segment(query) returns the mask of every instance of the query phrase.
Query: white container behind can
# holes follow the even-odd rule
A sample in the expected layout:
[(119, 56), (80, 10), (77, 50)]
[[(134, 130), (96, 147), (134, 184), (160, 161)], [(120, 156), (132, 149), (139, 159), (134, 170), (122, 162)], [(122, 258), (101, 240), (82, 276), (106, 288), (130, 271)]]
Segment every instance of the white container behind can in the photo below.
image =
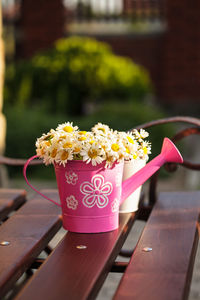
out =
[[(122, 213), (133, 212), (138, 210), (138, 207), (140, 198), (141, 190), (142, 186), (141, 186), (135, 190), (123, 203), (120, 207), (119, 212)], [(124, 164), (123, 176), (122, 181), (123, 181), (130, 177), (134, 174), (139, 170), (144, 167), (146, 163), (145, 160), (140, 159), (140, 160), (129, 161), (125, 161)]]

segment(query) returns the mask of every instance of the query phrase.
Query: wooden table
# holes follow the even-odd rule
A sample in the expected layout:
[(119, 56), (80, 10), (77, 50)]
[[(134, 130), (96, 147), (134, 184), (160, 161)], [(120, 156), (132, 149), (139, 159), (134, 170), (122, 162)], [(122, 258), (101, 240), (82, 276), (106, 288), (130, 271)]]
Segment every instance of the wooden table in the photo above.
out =
[[(154, 207), (129, 263), (120, 263), (115, 261), (133, 224), (137, 217), (135, 213), (120, 214), (120, 225), (119, 229), (108, 233), (88, 234), (67, 233), (53, 251), (49, 249), (48, 244), (58, 231), (62, 224), (59, 207), (36, 195), (32, 200), (26, 201), (24, 190), (0, 190), (0, 216), (3, 211), (0, 228), (0, 300), (7, 294), (8, 299), (27, 300), (38, 299), (58, 300), (71, 299), (95, 299), (108, 273), (112, 271), (124, 271), (124, 274), (113, 299), (160, 300), (187, 299), (190, 285), (198, 238), (200, 203), (200, 192), (178, 192), (162, 193)], [(44, 191), (55, 199), (59, 198), (56, 191)], [(24, 279), (24, 287), (16, 285), (17, 280), (23, 275)], [(42, 250), (46, 253), (46, 259), (37, 259)]]

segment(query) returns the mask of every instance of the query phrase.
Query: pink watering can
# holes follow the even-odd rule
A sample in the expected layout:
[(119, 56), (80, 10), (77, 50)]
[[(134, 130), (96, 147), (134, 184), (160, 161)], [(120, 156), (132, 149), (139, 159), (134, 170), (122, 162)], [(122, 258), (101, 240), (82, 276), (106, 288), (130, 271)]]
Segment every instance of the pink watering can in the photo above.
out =
[(127, 197), (141, 185), (161, 167), (165, 162), (171, 162), (182, 163), (183, 161), (181, 154), (171, 140), (165, 137), (162, 148), (161, 153), (147, 164), (140, 170), (122, 183), (123, 167), (123, 163), (117, 163), (113, 164), (112, 168), (105, 168), (105, 162), (96, 166), (77, 160), (68, 161), (65, 167), (62, 165), (54, 164), (55, 171), (59, 193), (61, 203), (57, 203), (40, 192), (28, 182), (26, 174), (27, 167), (32, 160), (39, 156), (36, 155), (28, 159), (24, 167), (23, 173), (26, 181), (29, 186), (38, 193), (55, 204), (61, 207), (62, 213), (63, 227), (67, 230), (74, 232), (89, 233), (105, 232), (117, 229), (119, 224), (119, 207)]

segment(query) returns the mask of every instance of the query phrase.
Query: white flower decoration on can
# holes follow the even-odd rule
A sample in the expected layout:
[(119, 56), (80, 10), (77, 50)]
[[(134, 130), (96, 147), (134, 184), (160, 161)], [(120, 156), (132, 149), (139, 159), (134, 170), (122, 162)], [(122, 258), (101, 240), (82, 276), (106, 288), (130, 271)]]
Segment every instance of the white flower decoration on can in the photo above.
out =
[(109, 182), (104, 183), (104, 177), (101, 175), (94, 175), (91, 180), (91, 182), (86, 181), (81, 184), (80, 189), (81, 193), (85, 195), (82, 201), (85, 206), (89, 208), (93, 207), (93, 206), (97, 205), (98, 208), (102, 208), (106, 207), (109, 201), (108, 196), (112, 193), (113, 187), (111, 183)]
[(69, 171), (65, 173), (66, 182), (69, 184), (75, 185), (76, 184), (78, 179), (78, 175), (73, 171)]
[(66, 198), (67, 206), (69, 209), (76, 210), (78, 206), (78, 200), (76, 200), (76, 198), (72, 195), (70, 195), (70, 196)]
[(119, 201), (116, 197), (115, 199), (112, 203), (111, 205), (111, 209), (113, 213), (118, 211), (119, 207)]

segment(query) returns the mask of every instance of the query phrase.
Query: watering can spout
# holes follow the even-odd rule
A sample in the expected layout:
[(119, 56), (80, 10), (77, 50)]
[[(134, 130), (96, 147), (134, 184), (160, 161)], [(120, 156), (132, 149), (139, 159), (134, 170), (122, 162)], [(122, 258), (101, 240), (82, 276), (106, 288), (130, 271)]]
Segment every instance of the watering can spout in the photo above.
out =
[(158, 171), (163, 164), (167, 162), (182, 163), (183, 163), (183, 159), (179, 151), (171, 140), (167, 138), (165, 138), (162, 146), (161, 153), (152, 160), (145, 166), (140, 170), (122, 183), (122, 193), (121, 200), (120, 204), (122, 204), (124, 200), (128, 197), (141, 185), (150, 177), (157, 171)]
[(179, 164), (183, 163), (183, 159), (182, 156), (179, 151), (171, 140), (167, 138), (165, 138), (163, 142), (162, 148), (161, 150), (161, 154), (164, 158), (165, 157), (166, 162), (170, 162), (179, 163)]

